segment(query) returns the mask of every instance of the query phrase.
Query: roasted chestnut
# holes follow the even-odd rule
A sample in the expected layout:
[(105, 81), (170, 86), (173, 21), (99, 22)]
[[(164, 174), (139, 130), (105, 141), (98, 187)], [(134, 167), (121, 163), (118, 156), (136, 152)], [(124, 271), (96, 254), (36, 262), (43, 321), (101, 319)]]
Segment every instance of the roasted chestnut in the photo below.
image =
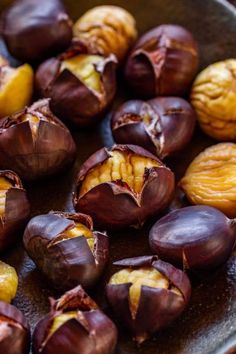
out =
[(132, 100), (125, 103), (119, 107), (117, 111), (113, 114), (111, 126), (114, 139), (117, 143), (123, 144), (127, 143), (139, 145), (161, 158), (171, 155), (185, 147), (189, 142), (193, 134), (196, 119), (194, 111), (188, 102), (181, 98), (175, 97), (159, 97), (146, 102), (139, 100)]
[(0, 350), (1, 354), (28, 354), (30, 345), (30, 332), (28, 324), (24, 316), (21, 311), (16, 308), (16, 307), (1, 301), (0, 302)]
[(88, 126), (98, 121), (104, 112), (111, 103), (114, 97), (116, 90), (116, 59), (113, 54), (106, 58), (99, 55), (92, 55), (84, 53), (81, 48), (73, 47), (64, 54), (57, 58), (50, 59), (40, 65), (36, 73), (36, 87), (38, 91), (42, 96), (51, 98), (50, 106), (53, 112), (60, 118), (68, 122), (72, 122), (79, 126)]
[(25, 230), (23, 240), (25, 249), (37, 266), (56, 288), (64, 290), (70, 289), (79, 284), (85, 287), (90, 287), (94, 285), (100, 276), (108, 259), (108, 238), (105, 232), (98, 232), (93, 230), (93, 224), (92, 219), (88, 215), (57, 212), (53, 212), (45, 215), (40, 215), (33, 218), (28, 224)]
[(23, 188), (20, 178), (12, 171), (0, 171), (0, 252), (4, 250), (13, 244), (19, 237), (18, 231), (22, 229), (27, 221), (30, 213), (30, 207), (29, 202), (27, 198), (26, 192)]
[(72, 23), (66, 13), (63, 5), (60, 0), (16, 0), (5, 12), (2, 17), (2, 34), (10, 53), (19, 60), (31, 62), (35, 61), (38, 62), (43, 59), (65, 50), (70, 44), (72, 37)]
[(76, 210), (91, 215), (96, 225), (101, 228), (116, 229), (132, 226), (140, 226), (150, 217), (156, 214), (168, 206), (173, 194), (174, 188), (174, 176), (170, 169), (165, 166), (159, 159), (139, 146), (131, 145), (115, 145), (110, 149), (102, 148), (91, 156), (82, 166), (78, 175), (77, 182), (77, 187), (74, 197), (74, 205)]
[(77, 40), (86, 47), (90, 54), (98, 54), (106, 56), (111, 54), (115, 54), (118, 60), (122, 61), (126, 55), (130, 47), (136, 39), (137, 35), (136, 22), (133, 16), (127, 11), (121, 7), (109, 5), (104, 5), (102, 6), (96, 6), (85, 13), (82, 17), (78, 19), (74, 26), (74, 35)]
[(17, 291), (18, 283), (18, 277), (15, 268), (1, 261), (0, 262), (0, 301), (4, 301), (5, 302), (10, 303), (15, 296)]
[(183, 27), (170, 24), (166, 24), (154, 28), (145, 34), (140, 38), (129, 56), (126, 64), (125, 73), (126, 80), (135, 95), (145, 98), (150, 98), (161, 95), (168, 96), (172, 95), (181, 96), (187, 92), (197, 72), (198, 66), (198, 50), (197, 45), (191, 33)]
[(96, 304), (84, 291), (80, 285), (64, 294), (61, 298), (56, 301), (51, 299), (51, 310), (49, 314), (38, 323), (33, 335), (33, 354), (53, 354), (57, 353), (76, 354), (111, 354), (114, 352), (117, 340), (117, 332), (116, 327), (110, 319), (100, 310)]
[(16, 68), (11, 67), (8, 61), (0, 55), (0, 117), (4, 117), (15, 113), (23, 108), (30, 103), (32, 97), (33, 91), (34, 74), (32, 68), (27, 64), (25, 64)]
[(125, 267), (113, 275), (110, 279), (106, 287), (106, 293), (108, 301), (114, 312), (118, 320), (128, 328), (137, 342), (141, 343), (147, 339), (153, 334), (162, 328), (167, 326), (182, 313), (188, 303), (191, 292), (191, 286), (188, 278), (186, 274), (172, 265), (161, 260), (156, 256), (144, 256), (140, 257), (130, 258), (113, 263), (118, 266)]
[(196, 270), (210, 270), (216, 268), (228, 260), (235, 243), (236, 237), (236, 224), (234, 220), (230, 220), (220, 211), (212, 207), (200, 205), (202, 206), (192, 206), (173, 211), (156, 222), (152, 228), (149, 235), (150, 246), (154, 253), (161, 257), (164, 260), (178, 265), (185, 269)]
[(32, 180), (54, 174), (60, 171), (73, 162), (76, 151), (76, 147), (72, 137), (69, 131), (65, 126), (49, 109), (49, 100), (45, 99), (39, 101), (19, 112), (13, 115), (0, 120), (0, 167), (12, 169), (18, 173), (24, 180)]

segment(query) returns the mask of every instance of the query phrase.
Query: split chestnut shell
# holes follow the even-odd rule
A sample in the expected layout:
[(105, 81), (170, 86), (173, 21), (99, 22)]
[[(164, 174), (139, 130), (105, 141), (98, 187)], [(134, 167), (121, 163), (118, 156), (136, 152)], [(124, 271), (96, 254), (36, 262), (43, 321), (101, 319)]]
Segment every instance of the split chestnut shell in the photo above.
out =
[(79, 284), (85, 287), (90, 287), (94, 285), (101, 275), (108, 259), (108, 238), (105, 232), (98, 232), (93, 230), (93, 224), (92, 220), (88, 215), (57, 212), (53, 212), (45, 215), (40, 215), (33, 218), (28, 224), (25, 230), (23, 241), (24, 241), (24, 246), (28, 254), (33, 260), (41, 271), (54, 286), (65, 291)]
[(37, 325), (33, 335), (33, 354), (60, 354), (64, 353), (69, 354), (112, 354), (115, 350), (117, 339), (117, 329), (113, 322), (100, 310), (96, 304), (84, 291), (80, 285), (64, 294), (61, 298), (56, 301), (51, 298), (51, 309), (50, 313), (40, 321)]
[(118, 229), (130, 226), (141, 226), (147, 219), (163, 210), (170, 203), (174, 189), (174, 174), (158, 158), (142, 148), (134, 145), (114, 145), (111, 149), (103, 148), (92, 155), (82, 166), (77, 178), (77, 188), (74, 195), (74, 205), (77, 211), (91, 215), (95, 224), (100, 228)]
[(163, 259), (178, 265), (186, 269), (203, 271), (204, 270), (210, 270), (219, 266), (227, 261), (234, 247), (236, 236), (236, 232), (235, 221), (229, 219), (220, 211), (211, 206), (192, 206), (173, 211), (156, 222), (150, 232), (149, 238), (151, 249)]

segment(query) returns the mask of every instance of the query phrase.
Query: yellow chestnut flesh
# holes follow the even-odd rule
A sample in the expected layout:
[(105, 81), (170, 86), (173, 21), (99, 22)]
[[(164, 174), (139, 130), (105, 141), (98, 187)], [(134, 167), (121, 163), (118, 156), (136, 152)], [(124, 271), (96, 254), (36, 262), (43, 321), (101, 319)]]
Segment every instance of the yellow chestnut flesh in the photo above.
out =
[(63, 61), (61, 65), (60, 71), (62, 72), (63, 70), (67, 69), (70, 71), (77, 77), (90, 89), (96, 91), (100, 93), (102, 92), (101, 78), (100, 74), (96, 69), (96, 65), (103, 62), (104, 58), (100, 56), (96, 55), (79, 55)]
[(141, 192), (144, 182), (144, 178), (145, 170), (150, 168), (159, 166), (158, 162), (149, 158), (140, 156), (135, 154), (131, 154), (118, 151), (109, 152), (111, 156), (104, 162), (90, 171), (86, 176), (82, 184), (80, 192), (80, 196), (82, 196), (90, 190), (100, 184), (113, 181), (120, 181), (127, 183), (127, 184), (133, 192), (137, 194)]
[(18, 283), (18, 277), (16, 272), (14, 268), (7, 264), (1, 261), (0, 262), (0, 301), (4, 301), (5, 302), (10, 303), (15, 296), (17, 291)]
[(40, 120), (39, 117), (36, 116), (31, 114), (26, 114), (21, 118), (22, 120), (22, 122), (28, 121), (30, 125), (32, 133), (33, 133), (33, 136), (36, 136)]
[(5, 212), (6, 196), (6, 194), (9, 189), (13, 187), (13, 186), (6, 178), (2, 177), (0, 177), (0, 216), (3, 216)]
[(54, 318), (52, 326), (50, 329), (48, 336), (50, 336), (56, 332), (60, 327), (71, 319), (76, 318), (77, 316), (77, 312), (66, 312), (68, 313), (64, 313)]
[(236, 140), (236, 59), (231, 59), (215, 63), (209, 66), (198, 75), (193, 84), (191, 94), (191, 103), (195, 109), (201, 127), (206, 134), (218, 140)]
[(230, 217), (236, 217), (236, 144), (230, 143), (221, 143), (212, 146), (206, 149), (195, 158), (189, 166), (184, 176), (180, 182), (180, 186), (184, 191), (192, 204), (205, 204), (217, 208)]

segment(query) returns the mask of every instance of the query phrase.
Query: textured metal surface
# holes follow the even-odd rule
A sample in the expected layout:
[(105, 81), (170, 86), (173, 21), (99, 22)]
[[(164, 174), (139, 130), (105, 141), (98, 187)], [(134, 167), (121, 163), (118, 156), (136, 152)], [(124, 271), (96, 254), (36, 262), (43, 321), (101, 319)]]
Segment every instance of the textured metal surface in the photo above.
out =
[[(121, 331), (117, 353), (122, 354), (134, 353), (147, 354), (170, 354), (183, 353), (188, 354), (235, 353), (236, 333), (236, 259), (233, 255), (224, 268), (203, 280), (197, 278), (192, 279), (193, 287), (193, 293), (190, 305), (182, 317), (175, 322), (171, 327), (158, 334), (155, 339), (149, 341), (137, 349), (134, 343)], [(193, 32), (200, 45), (201, 59), (201, 67), (218, 60), (236, 56), (236, 14), (234, 8), (222, 1), (206, 0), (149, 0), (112, 1), (108, 3), (124, 6), (136, 16), (140, 32), (162, 23), (176, 23), (184, 25)], [(53, 210), (72, 210), (71, 197), (71, 192), (73, 188), (73, 180), (80, 165), (89, 155), (104, 145), (108, 146), (112, 144), (110, 133), (108, 116), (99, 127), (79, 132), (74, 129), (72, 133), (76, 139), (78, 150), (78, 156), (74, 167), (65, 174), (51, 179), (26, 185), (32, 206), (32, 216)], [(20, 277), (19, 289), (14, 304), (24, 312), (28, 319), (32, 329), (37, 321), (48, 311), (48, 304), (47, 297), (54, 294), (50, 287), (35, 268), (33, 262), (27, 257), (20, 244), (6, 254), (2, 255), (3, 259), (16, 267)], [(142, 255), (150, 253), (147, 240), (148, 230), (148, 225), (141, 231), (124, 231), (117, 234), (111, 235), (111, 256), (110, 263), (121, 258)], [(191, 145), (183, 152), (170, 160), (166, 161), (174, 170), (178, 178), (182, 176), (189, 162), (205, 147), (214, 142), (197, 131)], [(67, 0), (66, 4), (74, 19), (80, 15), (89, 8), (105, 2), (96, 0)], [(90, 292), (106, 310), (106, 305), (103, 294), (103, 286), (106, 280), (115, 269), (110, 265), (98, 288)], [(1, 0), (0, 8), (4, 6), (11, 1)]]

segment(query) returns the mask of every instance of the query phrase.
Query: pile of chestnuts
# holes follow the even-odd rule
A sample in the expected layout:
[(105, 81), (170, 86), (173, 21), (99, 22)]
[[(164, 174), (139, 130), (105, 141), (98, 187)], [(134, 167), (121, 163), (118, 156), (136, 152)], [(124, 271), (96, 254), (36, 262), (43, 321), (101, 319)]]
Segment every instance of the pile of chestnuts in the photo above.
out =
[[(117, 325), (127, 330), (139, 345), (168, 326), (186, 310), (194, 290), (190, 281), (195, 274), (216, 272), (231, 256), (236, 240), (236, 174), (236, 123), (236, 60), (232, 59), (214, 63), (197, 74), (200, 55), (196, 41), (187, 28), (174, 24), (163, 24), (149, 30), (139, 38), (135, 19), (131, 13), (121, 7), (108, 5), (93, 7), (73, 23), (61, 0), (16, 0), (1, 14), (1, 33), (10, 54), (23, 63), (13, 68), (5, 57), (0, 57), (0, 252), (9, 251), (22, 239), (25, 250), (45, 280), (48, 288), (60, 294), (57, 300), (50, 298), (50, 310), (38, 323), (32, 332), (33, 354), (111, 354), (115, 352), (118, 335)], [(22, 183), (41, 180), (47, 184), (46, 178), (68, 172), (83, 149), (79, 141), (74, 141), (75, 132), (79, 131), (89, 139), (89, 129), (103, 119), (113, 104), (117, 90), (117, 70), (132, 97), (110, 113), (109, 128), (115, 142), (113, 146), (101, 147), (83, 162), (74, 175), (72, 199), (74, 210), (52, 211), (38, 210), (31, 215), (30, 200)], [(30, 345), (30, 328), (22, 312), (10, 304), (17, 294), (18, 276), (13, 266), (0, 260), (0, 354), (28, 354)], [(145, 223), (149, 229), (150, 254), (115, 261), (114, 265), (118, 270), (102, 280), (109, 262), (109, 247), (118, 230), (142, 228)], [(182, 155), (193, 137), (197, 121), (204, 133), (222, 142), (208, 148), (195, 157), (177, 185), (191, 205), (167, 212), (176, 193), (175, 175), (168, 165), (169, 159)], [(84, 290), (93, 295), (95, 285), (102, 289), (111, 319), (107, 315)]]

